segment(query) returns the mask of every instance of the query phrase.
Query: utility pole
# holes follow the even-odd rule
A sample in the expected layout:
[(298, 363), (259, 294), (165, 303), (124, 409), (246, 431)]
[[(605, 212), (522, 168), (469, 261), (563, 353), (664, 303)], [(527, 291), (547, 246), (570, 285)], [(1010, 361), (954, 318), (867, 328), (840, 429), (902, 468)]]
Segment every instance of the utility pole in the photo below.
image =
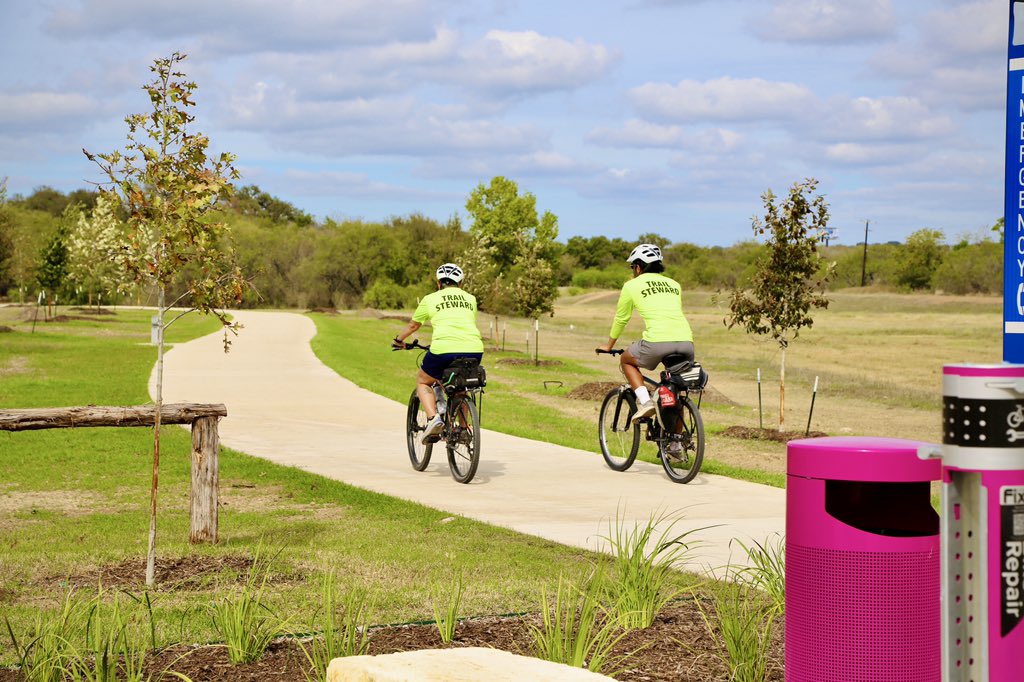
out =
[(864, 245), (862, 263), (862, 268), (861, 287), (866, 286), (866, 262), (867, 258), (868, 236), (868, 232), (869, 220), (865, 220), (865, 225)]

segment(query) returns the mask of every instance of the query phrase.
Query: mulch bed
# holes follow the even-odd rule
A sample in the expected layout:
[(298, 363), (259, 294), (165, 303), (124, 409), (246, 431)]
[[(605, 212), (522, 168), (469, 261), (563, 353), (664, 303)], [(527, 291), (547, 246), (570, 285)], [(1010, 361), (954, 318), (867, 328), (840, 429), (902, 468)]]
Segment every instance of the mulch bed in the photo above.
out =
[[(623, 670), (614, 677), (619, 680), (634, 682), (708, 682), (728, 679), (728, 673), (720, 657), (723, 653), (709, 633), (698, 608), (691, 599), (672, 603), (664, 609), (651, 627), (631, 632), (616, 645), (615, 654), (630, 654)], [(305, 671), (307, 664), (302, 652), (294, 640), (277, 640), (259, 661), (250, 664), (232, 665), (225, 649), (218, 646), (173, 646), (149, 657), (146, 664), (147, 671), (156, 679), (162, 671), (169, 669), (181, 673), (198, 682), (254, 682), (258, 680), (272, 680), (284, 682), (306, 682)], [(397, 625), (371, 629), (369, 654), (374, 655), (417, 650), (462, 647), (491, 647), (527, 656), (532, 647), (529, 624), (539, 624), (537, 615), (469, 619), (458, 624), (454, 642), (443, 644), (434, 624)], [(783, 625), (780, 619), (776, 625), (769, 682), (783, 682)], [(19, 679), (15, 671), (0, 669), (0, 682), (14, 682)]]
[[(163, 589), (195, 590), (208, 588), (214, 583), (224, 585), (225, 573), (232, 576), (232, 583), (244, 583), (253, 562), (251, 557), (239, 555), (211, 556), (194, 555), (178, 557), (157, 557), (154, 566), (154, 579), (157, 586)], [(146, 560), (142, 558), (131, 558), (114, 564), (110, 564), (72, 576), (52, 576), (46, 581), (60, 587), (67, 586), (90, 589), (102, 584), (103, 588), (140, 589), (145, 587)], [(269, 582), (281, 582), (279, 574), (271, 574)]]
[(78, 312), (88, 315), (116, 315), (115, 312), (105, 308), (74, 307), (68, 309), (71, 311)]
[(776, 429), (757, 428), (737, 426), (732, 426), (722, 431), (720, 435), (741, 439), (752, 440), (763, 440), (786, 443), (792, 440), (811, 438), (825, 437), (830, 434), (819, 431), (811, 431), (807, 433), (796, 431), (780, 432)]

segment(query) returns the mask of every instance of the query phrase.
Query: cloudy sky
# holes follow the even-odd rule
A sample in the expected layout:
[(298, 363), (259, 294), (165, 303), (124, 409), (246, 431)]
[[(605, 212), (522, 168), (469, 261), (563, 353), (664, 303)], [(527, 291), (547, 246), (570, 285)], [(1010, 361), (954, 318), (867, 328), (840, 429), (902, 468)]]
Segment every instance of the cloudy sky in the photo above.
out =
[(752, 236), (750, 217), (761, 211), (760, 194), (769, 188), (781, 195), (794, 181), (813, 175), (830, 202), (838, 243), (857, 243), (870, 219), (870, 242), (898, 240), (923, 227), (941, 229), (949, 239), (980, 232), (1002, 214), (1007, 0), (215, 0), (0, 0), (0, 178), (8, 177), (8, 192), (26, 194), (42, 184), (68, 191), (102, 179), (80, 151), (108, 152), (125, 146), (125, 115), (148, 110), (141, 90), (153, 59), (177, 51), (190, 55), (183, 68), (199, 84), (196, 129), (210, 135), (215, 150), (236, 153), (244, 184), (254, 184), (318, 217), (376, 219), (417, 212), (442, 220), (465, 211), (466, 198), (476, 185), (500, 174), (513, 179), (559, 218), (561, 237), (602, 234), (630, 239), (653, 230), (675, 241), (726, 245)]

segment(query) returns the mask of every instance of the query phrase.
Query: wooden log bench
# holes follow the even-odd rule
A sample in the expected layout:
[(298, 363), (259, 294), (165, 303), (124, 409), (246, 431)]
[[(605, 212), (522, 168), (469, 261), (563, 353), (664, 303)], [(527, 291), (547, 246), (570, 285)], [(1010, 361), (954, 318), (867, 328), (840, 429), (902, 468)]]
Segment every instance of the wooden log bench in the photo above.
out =
[[(220, 418), (228, 415), (224, 404), (169, 403), (161, 406), (160, 417), (161, 424), (191, 425), (192, 443), (190, 501), (190, 543), (217, 543), (218, 535), (219, 439), (217, 423)], [(105, 427), (136, 427), (155, 426), (156, 405), (116, 407), (90, 406), (81, 407), (12, 409), (0, 409), (0, 431), (20, 431), (61, 428)]]

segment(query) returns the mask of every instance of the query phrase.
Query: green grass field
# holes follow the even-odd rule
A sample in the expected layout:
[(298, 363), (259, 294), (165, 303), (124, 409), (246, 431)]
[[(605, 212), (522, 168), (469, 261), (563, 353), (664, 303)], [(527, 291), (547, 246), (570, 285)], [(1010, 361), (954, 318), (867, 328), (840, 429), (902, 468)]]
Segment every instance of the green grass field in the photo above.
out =
[[(157, 558), (251, 556), (259, 545), (279, 553), (270, 585), (269, 604), (277, 611), (300, 619), (315, 611), (323, 571), (334, 569), (342, 589), (362, 585), (373, 595), (372, 623), (430, 619), (435, 583), (447, 583), (457, 570), (467, 574), (461, 616), (536, 610), (542, 586), (552, 591), (561, 573), (577, 575), (594, 557), (584, 552), (376, 494), (224, 449), (220, 459), (221, 504), (219, 545), (188, 546), (189, 435), (183, 428), (163, 430)], [(140, 592), (147, 537), (152, 434), (150, 429), (98, 428), (0, 433), (0, 612), (18, 633), (25, 633), (38, 614), (56, 609), (68, 584), (95, 585), (104, 569), (139, 563), (138, 583), (128, 591)], [(119, 310), (116, 316), (40, 324), (32, 334), (22, 309), (0, 309), (0, 323), (16, 330), (0, 336), (0, 408), (93, 404), (141, 404), (147, 402), (146, 387), (156, 350), (148, 344), (148, 313)], [(187, 589), (157, 586), (155, 610), (159, 643), (213, 641), (207, 606), (217, 597), (237, 588), (237, 572), (228, 568), (200, 577), (200, 586)], [(216, 330), (216, 322), (191, 316), (174, 327), (171, 342)], [(5, 629), (0, 641), (0, 664), (14, 662)]]

